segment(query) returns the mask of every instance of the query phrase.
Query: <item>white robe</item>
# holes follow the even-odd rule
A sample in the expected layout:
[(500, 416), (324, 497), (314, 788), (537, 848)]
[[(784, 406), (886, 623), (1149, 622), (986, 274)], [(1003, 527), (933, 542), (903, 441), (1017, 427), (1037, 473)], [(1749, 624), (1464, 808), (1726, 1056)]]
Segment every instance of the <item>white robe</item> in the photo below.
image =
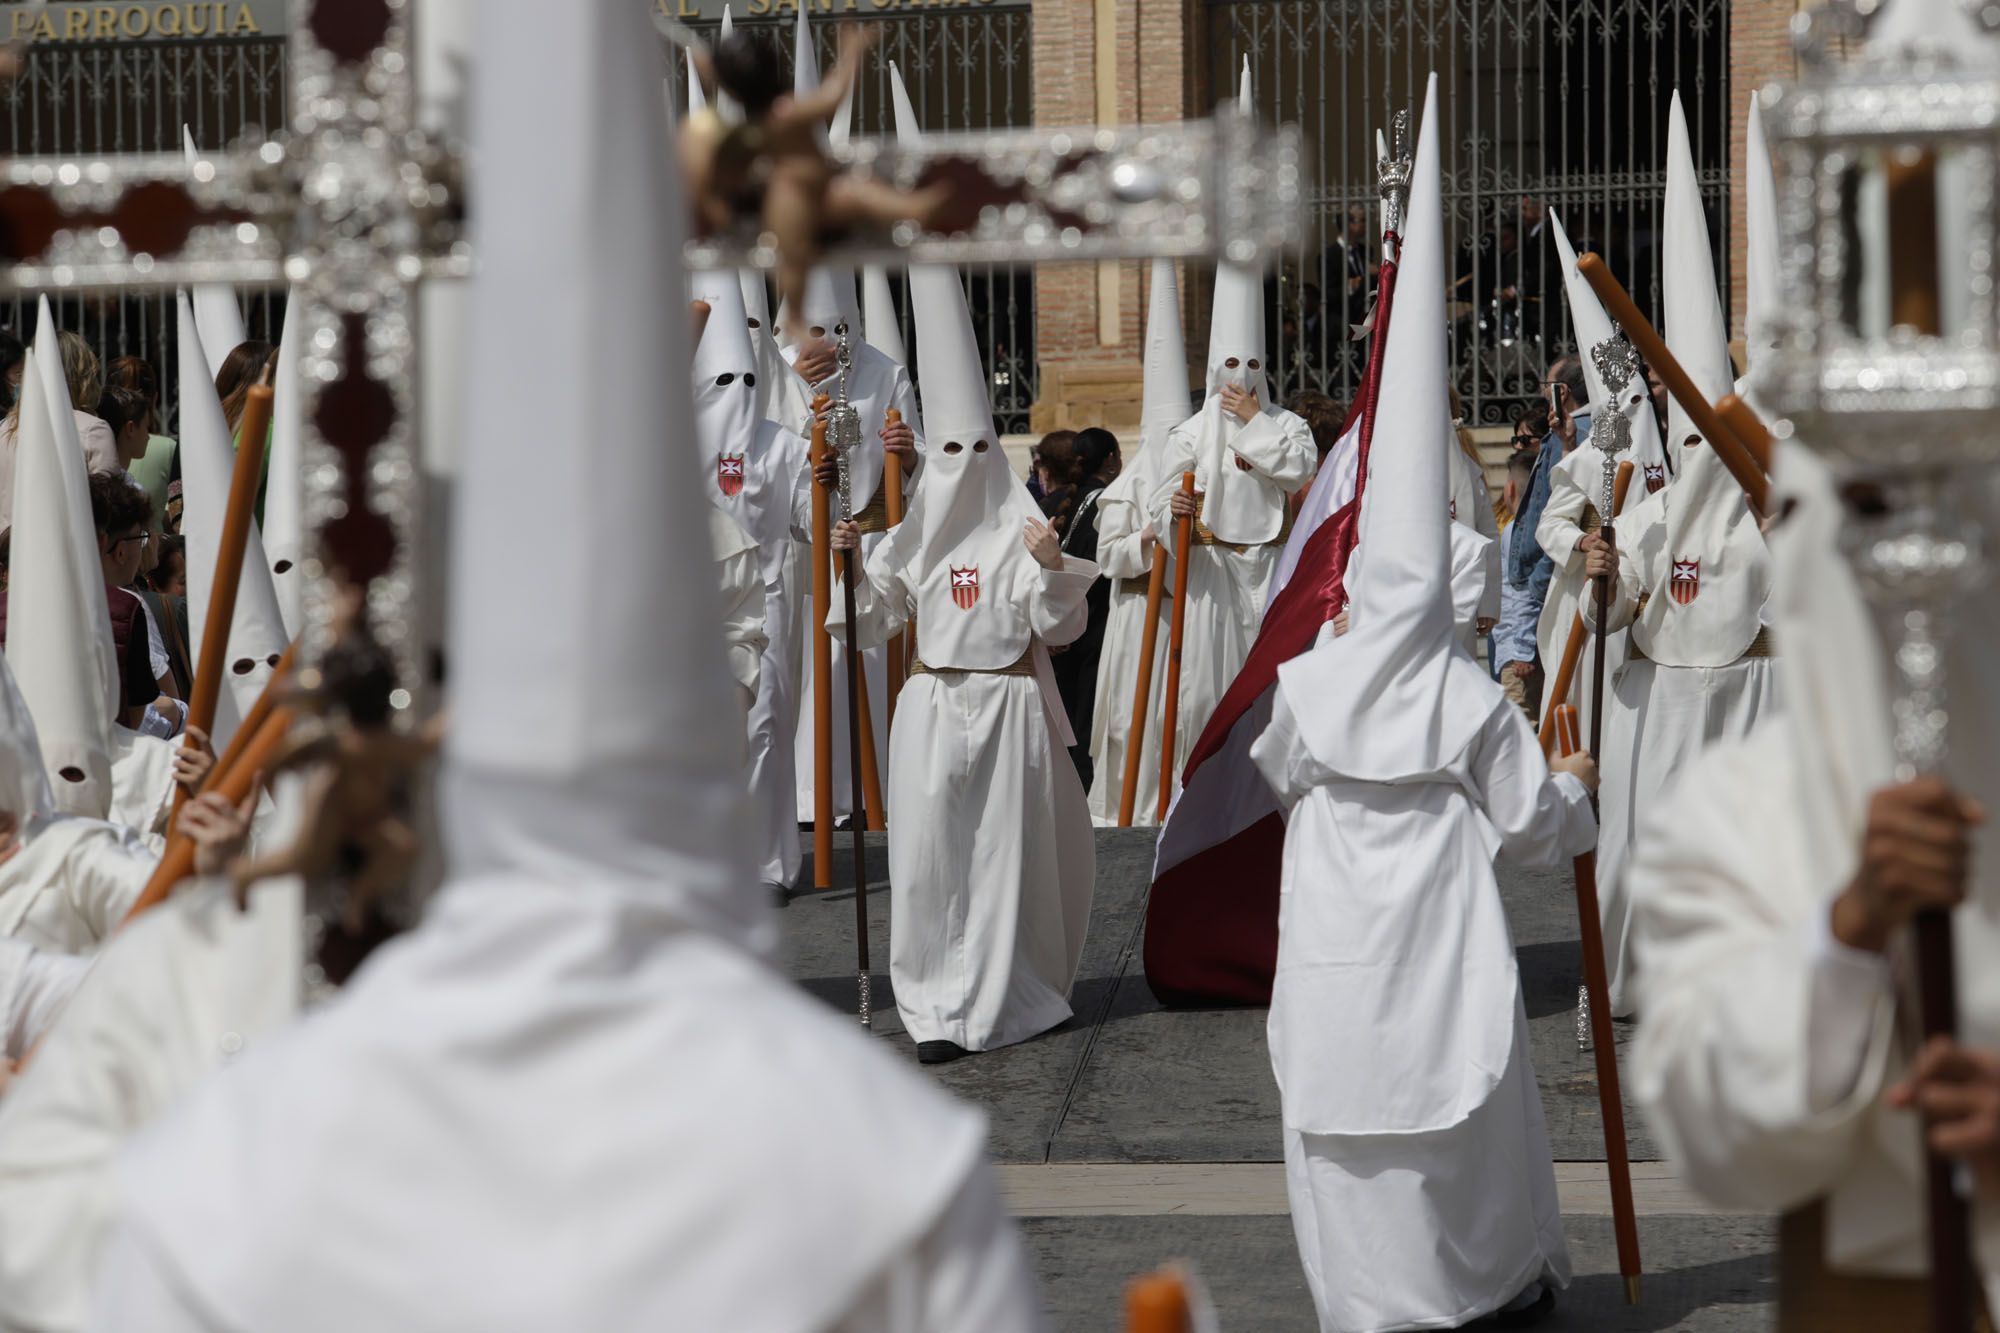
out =
[[(1482, 465), (1460, 447), (1451, 454), (1449, 514), (1457, 524), (1488, 540), (1490, 545), (1481, 549), (1485, 569), (1473, 617), (1498, 621), (1503, 575), (1501, 565), (1500, 528), (1493, 512), (1492, 497)], [(1483, 656), (1474, 652), (1475, 659), (1483, 661)]]
[[(849, 400), (859, 416), (861, 439), (853, 461), (852, 501), (858, 513), (874, 498), (884, 476), (885, 454), (880, 438), (888, 409), (895, 408), (917, 436), (920, 466), (924, 437), (914, 391), (906, 371), (858, 339), (853, 342), (853, 364), (848, 383)], [(813, 634), (800, 634), (797, 646), (799, 658), (795, 744), (798, 822), (809, 822), (814, 818)], [(832, 726), (833, 812), (838, 818), (853, 809), (847, 739), (845, 644), (837, 634), (832, 645)], [(878, 765), (884, 761), (888, 745), (887, 653), (880, 647), (864, 651), (865, 676)], [(819, 386), (809, 386), (795, 373), (788, 373), (781, 382), (784, 401), (780, 423), (809, 439), (812, 397), (820, 392), (837, 399), (838, 372)], [(820, 624), (824, 617), (811, 606), (811, 545), (803, 540), (796, 552), (796, 581), (805, 626)], [(862, 536), (862, 558), (871, 555), (885, 534), (871, 533)], [(830, 519), (839, 521), (840, 498), (835, 491), (830, 497)], [(904, 477), (906, 494), (917, 483), (914, 471), (906, 463)], [(833, 558), (835, 600), (838, 605), (838, 555)], [(796, 347), (783, 351), (788, 362), (796, 358)]]
[[(17, 1061), (35, 1047), (57, 1019), (90, 968), (92, 959), (40, 950), (24, 941), (0, 937), (0, 1056)], [(19, 1083), (6, 1085), (10, 1093)]]
[[(118, 1164), (123, 1210), (96, 1287), (90, 1329), (220, 1333), (249, 1328), (325, 1333), (371, 1328), (430, 1333), (472, 1329), (823, 1329), (840, 1333), (1024, 1333), (1045, 1328), (1017, 1234), (1001, 1213), (981, 1150), (984, 1123), (756, 958), (698, 930), (663, 929), (635, 891), (620, 901), (587, 870), (564, 882), (488, 877), (446, 886), (418, 931), (381, 951), (332, 1004), (257, 1046), (182, 1102)], [(907, 1161), (905, 1177), (886, 1185), (899, 1203), (923, 1195), (922, 1212), (889, 1217), (849, 1162)], [(568, 1116), (536, 1125), (528, 1104), (575, 1114), (591, 1104), (649, 1108), (579, 1133)], [(557, 1013), (525, 1014), (510, 993), (561, 999)], [(620, 934), (641, 944), (603, 958)], [(784, 1258), (785, 1281), (772, 1282), (774, 1248)], [(369, 1098), (350, 1097), (355, 1077), (368, 1079)], [(513, 1052), (496, 1065), (472, 1052)]]
[[(1187, 600), (1183, 615), (1183, 649), (1173, 767), (1176, 783), (1212, 714), (1247, 659), (1261, 625), (1267, 591), (1284, 546), (1280, 539), (1238, 550), (1222, 545), (1190, 545)], [(1252, 465), (1249, 475), (1266, 484), (1266, 504), (1281, 521), (1286, 496), (1306, 485), (1316, 472), (1318, 457), (1309, 426), (1293, 413), (1270, 408), (1233, 431), (1226, 450)], [(1196, 492), (1206, 494), (1210, 488), (1205, 462), (1195, 457), (1207, 407), (1169, 433), (1160, 470), (1162, 481), (1149, 501), (1154, 529), (1170, 541), (1176, 528), (1168, 507), (1185, 471), (1196, 471)]]
[(84, 1327), (91, 1286), (117, 1210), (114, 1160), (125, 1144), (203, 1078), (296, 1014), (301, 997), (302, 918), (297, 880), (260, 884), (243, 913), (220, 883), (187, 886), (108, 944), (56, 1029), (0, 1101), (0, 1326), (69, 1333)]
[[(1720, 666), (1672, 665), (1647, 659), (1628, 632), (1628, 658), (1607, 685), (1615, 700), (1607, 714), (1600, 768), (1611, 779), (1601, 784), (1597, 879), (1612, 1010), (1620, 1018), (1636, 1013), (1635, 963), (1630, 949), (1632, 897), (1624, 873), (1641, 826), (1686, 766), (1712, 745), (1746, 736), (1756, 722), (1776, 705), (1775, 657), (1745, 657)], [(1641, 588), (1656, 597), (1667, 596), (1670, 557), (1662, 539), (1665, 527), (1663, 501), (1676, 493), (1671, 486), (1635, 509), (1621, 530), (1619, 578), (1611, 600), (1611, 629), (1630, 626)], [(1594, 599), (1584, 603), (1586, 628), (1596, 626)]]
[[(1095, 771), (1088, 801), (1093, 822), (1102, 827), (1118, 823), (1134, 694), (1142, 657), (1152, 553), (1139, 539), (1147, 520), (1138, 504), (1099, 501), (1096, 562), (1110, 586), (1107, 613), (1101, 647), (1090, 746)], [(1133, 823), (1139, 826), (1155, 824), (1159, 783), (1159, 747), (1162, 733), (1171, 618), (1171, 551), (1162, 545), (1168, 552), (1168, 566), (1155, 634), (1153, 673), (1136, 788)]]
[(89, 953), (119, 925), (154, 871), (157, 860), (133, 831), (107, 822), (66, 816), (39, 815), (27, 821), (19, 850), (0, 864), (0, 933), (57, 953)]
[[(1068, 1000), (1084, 943), (1094, 878), (1094, 838), (1084, 791), (1066, 749), (1069, 740), (1051, 678), (943, 670), (913, 675), (905, 685), (891, 737), (890, 804), (900, 813), (889, 829), (892, 985), (903, 1024), (914, 1041), (946, 1040), (972, 1051), (993, 1049), (1038, 1035), (1072, 1016)], [(1095, 565), (1069, 556), (1060, 571), (1045, 571), (1026, 558), (1001, 564), (1011, 583), (992, 577), (966, 615), (1005, 614), (1025, 623), (1046, 668), (1041, 645), (1070, 643), (1084, 630)], [(867, 582), (857, 589), (857, 642), (879, 644), (903, 626), (918, 606), (950, 605), (950, 561), (937, 561), (927, 587), (912, 586), (908, 568), (892, 564), (895, 547), (887, 547), (867, 564)]]
[[(1594, 586), (1583, 575), (1585, 556), (1578, 546), (1584, 534), (1581, 524), (1586, 505), (1600, 508), (1604, 453), (1585, 442), (1562, 458), (1550, 472), (1550, 495), (1536, 527), (1535, 539), (1554, 564), (1553, 574), (1536, 629), (1536, 641), (1548, 685), (1552, 685), (1584, 597), (1594, 597)], [(1593, 665), (1597, 650), (1595, 635), (1586, 634), (1567, 701), (1577, 707), (1580, 734), (1587, 744), (1591, 726)], [(1608, 698), (1626, 657), (1627, 635), (1622, 631), (1606, 637), (1605, 678)], [(1635, 479), (1636, 494), (1628, 492), (1628, 505), (1644, 496), (1643, 486)], [(1617, 723), (1608, 715), (1605, 724), (1607, 732)], [(1625, 786), (1622, 773), (1616, 785)]]
[(1281, 891), (1278, 963), (1269, 1022), (1270, 1048), (1282, 1101), (1289, 1196), (1296, 1235), (1323, 1329), (1345, 1332), (1454, 1326), (1498, 1308), (1536, 1278), (1566, 1285), (1570, 1271), (1511, 940), (1493, 869), (1496, 852), (1520, 864), (1552, 865), (1589, 848), (1594, 830), (1586, 791), (1573, 777), (1549, 775), (1527, 723), (1494, 686), (1495, 708), (1467, 746), (1439, 773), (1393, 785), (1338, 779), (1305, 745), (1281, 685), (1270, 725), (1253, 748), (1253, 758), (1289, 811)]
[(757, 544), (732, 517), (718, 509), (710, 513), (712, 541), (716, 555), (723, 616), (723, 636), (730, 672), (742, 692), (746, 715), (759, 693), (761, 662), (769, 642), (764, 625), (765, 593)]
[(791, 431), (763, 421), (757, 447), (746, 456), (744, 484), (736, 496), (713, 496), (758, 542), (763, 595), (763, 630), (766, 640), (748, 719), (749, 780), (758, 832), (759, 879), (763, 884), (790, 886), (797, 877), (802, 858), (798, 833), (798, 788), (795, 768), (801, 673), (800, 634), (804, 596), (798, 580), (806, 574), (805, 562), (795, 559), (799, 539), (810, 535), (810, 480), (806, 443)]
[(164, 850), (166, 825), (175, 792), (173, 760), (181, 742), (144, 735), (114, 723), (112, 730), (112, 778), (113, 790), (110, 821), (133, 829), (156, 852)]

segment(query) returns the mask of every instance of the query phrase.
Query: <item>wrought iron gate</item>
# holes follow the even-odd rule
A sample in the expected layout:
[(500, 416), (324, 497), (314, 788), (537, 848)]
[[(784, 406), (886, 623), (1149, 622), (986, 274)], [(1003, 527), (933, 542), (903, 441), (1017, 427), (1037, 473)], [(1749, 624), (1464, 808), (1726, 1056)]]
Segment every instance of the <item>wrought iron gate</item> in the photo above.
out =
[[(1448, 251), (1454, 257), (1453, 372), (1471, 424), (1499, 424), (1538, 393), (1548, 362), (1573, 347), (1559, 264), (1541, 214), (1553, 209), (1579, 248), (1600, 251), (1649, 315), (1657, 312), (1659, 208), (1663, 189), (1668, 100), (1680, 88), (1712, 233), (1726, 226), (1729, 125), (1728, 0), (1209, 0), (1209, 84), (1215, 98), (1233, 93), (1247, 55), (1260, 116), (1301, 125), (1318, 156), (1305, 259), (1288, 261), (1266, 286), (1271, 359), (1284, 393), (1316, 387), (1345, 402), (1358, 380), (1366, 347), (1346, 334), (1363, 316), (1378, 247), (1374, 137), (1397, 109), (1417, 107), (1428, 70), (1440, 76)], [(1718, 275), (1727, 290), (1727, 251), (1718, 248)]]
[[(921, 121), (926, 129), (983, 129), (1027, 125), (1032, 119), (1030, 10), (998, 7), (978, 10), (909, 10), (866, 21), (886, 24), (884, 38), (871, 54), (855, 98), (855, 135), (893, 134), (888, 68), (892, 61), (899, 70)], [(1038, 381), (1034, 341), (1033, 277), (1031, 270), (988, 266), (967, 269), (964, 275), (971, 314), (989, 378), (996, 425), (1002, 433), (1026, 432)], [(739, 22), (738, 26), (779, 48), (787, 72), (793, 66), (793, 16), (786, 12), (780, 19)], [(836, 53), (838, 25), (828, 16), (813, 28), (820, 69), (830, 69)], [(889, 277), (897, 296), (906, 347), (919, 358), (902, 273), (894, 270)], [(713, 34), (715, 23), (692, 24)], [(684, 63), (674, 71), (677, 82), (685, 77)]]
[[(76, 156), (181, 150), (184, 124), (202, 149), (220, 149), (248, 130), (281, 127), (287, 114), (286, 55), (282, 37), (226, 40), (34, 45), (19, 76), (0, 93), (0, 150), (11, 156)], [(178, 370), (175, 305), (171, 295), (137, 296), (51, 297), (54, 314), (62, 328), (82, 334), (106, 361), (129, 354), (149, 360), (160, 377), (165, 432), (176, 417)], [(282, 322), (283, 292), (241, 293), (249, 337), (275, 341)], [(25, 341), (34, 333), (35, 305), (17, 298), (0, 308), (0, 323)]]

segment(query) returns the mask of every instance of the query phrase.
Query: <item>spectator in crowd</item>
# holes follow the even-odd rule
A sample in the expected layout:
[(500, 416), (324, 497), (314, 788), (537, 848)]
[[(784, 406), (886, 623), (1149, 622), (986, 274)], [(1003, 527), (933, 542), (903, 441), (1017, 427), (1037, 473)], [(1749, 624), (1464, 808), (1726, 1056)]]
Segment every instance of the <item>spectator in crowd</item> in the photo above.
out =
[(98, 414), (112, 433), (114, 447), (124, 472), (129, 474), (131, 464), (144, 456), (148, 446), (151, 415), (151, 405), (141, 392), (116, 385), (107, 385), (100, 396)]
[(188, 621), (185, 549), (184, 539), (177, 535), (165, 535), (158, 540), (157, 560), (137, 590), (164, 640), (176, 694), (184, 699), (190, 695), (193, 675)]
[[(1318, 455), (1319, 467), (1323, 465), (1338, 441), (1347, 413), (1328, 395), (1315, 391), (1306, 391), (1293, 396), (1286, 404), (1287, 409), (1305, 421), (1310, 429)], [(1287, 498), (1292, 514), (1296, 518), (1312, 486), (1309, 482)]]
[[(1523, 709), (1531, 721), (1536, 721), (1542, 682), (1541, 668), (1537, 660), (1536, 630), (1539, 612), (1533, 605), (1530, 582), (1506, 577), (1502, 585), (1500, 618), (1490, 639), (1496, 675), (1507, 697)], [(1501, 535), (1503, 570), (1512, 571), (1511, 553), (1518, 536), (1533, 536), (1532, 527), (1524, 528), (1519, 514), (1538, 461), (1533, 448), (1517, 448), (1509, 455), (1503, 502), (1511, 517)]]
[[(62, 366), (87, 467), (91, 471), (124, 472), (109, 426), (95, 414), (103, 388), (103, 379), (97, 355), (81, 337), (64, 331), (57, 336)], [(20, 400), (17, 394), (0, 424), (0, 515), (12, 516), (12, 490)]]
[(18, 398), (20, 381), (25, 365), (25, 347), (21, 339), (10, 330), (0, 330), (0, 406), (10, 410)]
[[(1109, 606), (1110, 584), (1102, 576), (1094, 582), (1086, 598), (1088, 619), (1084, 633), (1066, 647), (1051, 650), (1055, 678), (1076, 740), (1069, 752), (1086, 791), (1090, 789), (1094, 768), (1090, 752), (1099, 663)], [(1057, 524), (1063, 554), (1095, 563), (1097, 548), (1097, 502), (1105, 486), (1117, 476), (1122, 462), (1117, 438), (1103, 428), (1091, 427), (1075, 433), (1070, 443), (1078, 479), (1071, 488), (1075, 499), (1066, 522)]]
[[(169, 485), (174, 473), (176, 441), (158, 433), (149, 433), (143, 454), (127, 463), (128, 474), (146, 490), (153, 504), (156, 524), (165, 524)], [(107, 385), (134, 391), (141, 395), (149, 405), (148, 432), (158, 432), (160, 422), (160, 392), (157, 373), (149, 362), (137, 356), (122, 356), (111, 361), (107, 369)]]
[(1549, 497), (1552, 468), (1564, 455), (1588, 437), (1590, 418), (1585, 377), (1580, 358), (1567, 354), (1551, 364), (1542, 385), (1548, 404), (1541, 423), (1543, 437), (1536, 453), (1536, 467), (1525, 499), (1515, 520), (1524, 526), (1513, 543), (1503, 573), (1506, 582), (1528, 582), (1533, 614), (1538, 618), (1553, 577), (1553, 563), (1535, 537), (1536, 526)]
[[(1546, 431), (1547, 409), (1536, 403), (1520, 409), (1515, 418), (1510, 442), (1512, 452), (1516, 454), (1525, 453), (1530, 457), (1531, 468), (1534, 456), (1539, 450)], [(1518, 506), (1512, 506), (1512, 512), (1518, 512)], [(1525, 502), (1525, 492), (1521, 498)]]
[(1045, 435), (1032, 450), (1031, 461), (1037, 497), (1043, 513), (1060, 538), (1064, 534), (1078, 500), (1078, 484), (1084, 476), (1075, 446), (1077, 431), (1059, 430)]

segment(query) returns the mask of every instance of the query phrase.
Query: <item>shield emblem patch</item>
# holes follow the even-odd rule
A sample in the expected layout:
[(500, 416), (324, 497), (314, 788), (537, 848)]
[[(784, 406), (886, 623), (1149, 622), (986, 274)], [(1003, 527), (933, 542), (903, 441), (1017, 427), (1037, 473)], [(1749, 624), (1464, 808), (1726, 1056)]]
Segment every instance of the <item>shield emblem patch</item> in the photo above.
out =
[(1656, 492), (1663, 488), (1667, 481), (1664, 464), (1645, 464), (1644, 469), (1645, 482), (1648, 493)]
[(720, 491), (726, 497), (734, 497), (740, 493), (743, 487), (745, 474), (744, 455), (725, 455), (718, 456), (717, 467), (717, 480)]
[(952, 597), (959, 609), (970, 610), (978, 600), (980, 587), (978, 567), (966, 568), (950, 567)]
[(1675, 602), (1684, 605), (1690, 604), (1698, 595), (1700, 583), (1700, 559), (1684, 560), (1676, 558), (1671, 562), (1670, 593)]

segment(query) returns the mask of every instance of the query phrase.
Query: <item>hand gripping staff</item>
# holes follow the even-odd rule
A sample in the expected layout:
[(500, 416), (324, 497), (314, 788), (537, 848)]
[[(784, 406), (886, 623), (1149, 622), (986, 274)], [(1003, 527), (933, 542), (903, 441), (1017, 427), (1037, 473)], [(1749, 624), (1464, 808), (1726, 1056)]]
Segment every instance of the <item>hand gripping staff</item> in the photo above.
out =
[[(1607, 968), (1595, 878), (1594, 852), (1585, 852), (1573, 860), (1585, 978), (1618, 1259), (1628, 1305), (1639, 1303), (1641, 1265), (1618, 1066), (1609, 997)], [(1554, 710), (1556, 747), (1563, 757), (1576, 753), (1580, 744), (1577, 709), (1566, 704)]]

